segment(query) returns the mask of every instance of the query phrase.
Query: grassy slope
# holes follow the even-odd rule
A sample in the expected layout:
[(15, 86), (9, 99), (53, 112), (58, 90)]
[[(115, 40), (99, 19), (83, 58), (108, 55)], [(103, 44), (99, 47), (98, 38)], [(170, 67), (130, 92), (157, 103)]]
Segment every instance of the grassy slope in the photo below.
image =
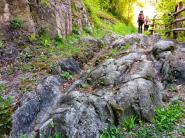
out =
[(90, 15), (91, 22), (94, 24), (94, 28), (93, 35), (96, 36), (100, 36), (104, 35), (108, 31), (113, 32), (118, 34), (123, 35), (134, 33), (136, 32), (136, 29), (131, 25), (127, 25), (123, 22), (122, 22), (112, 15), (101, 9), (101, 6), (97, 3), (99, 3), (98, 0), (83, 0), (87, 8), (88, 12)]

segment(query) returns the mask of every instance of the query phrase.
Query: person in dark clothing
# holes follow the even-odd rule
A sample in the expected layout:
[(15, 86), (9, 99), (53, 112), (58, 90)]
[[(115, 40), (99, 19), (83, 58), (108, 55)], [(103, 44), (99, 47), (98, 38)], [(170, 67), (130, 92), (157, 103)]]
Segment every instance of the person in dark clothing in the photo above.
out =
[(138, 22), (137, 20), (138, 24), (138, 33), (142, 33), (143, 31), (144, 17), (143, 11), (140, 11), (138, 18)]

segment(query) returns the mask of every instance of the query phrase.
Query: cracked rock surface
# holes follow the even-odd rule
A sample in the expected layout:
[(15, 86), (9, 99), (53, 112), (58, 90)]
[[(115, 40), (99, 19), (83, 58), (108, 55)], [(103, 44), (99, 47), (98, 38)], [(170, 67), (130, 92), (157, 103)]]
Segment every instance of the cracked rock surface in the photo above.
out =
[[(142, 118), (150, 122), (153, 118), (155, 108), (163, 105), (162, 98), (162, 94), (161, 94), (165, 87), (165, 83), (171, 76), (172, 72), (176, 71), (181, 75), (185, 71), (181, 69), (185, 66), (183, 62), (175, 62), (178, 58), (177, 53), (184, 51), (181, 48), (174, 53), (176, 47), (175, 43), (154, 38), (141, 35), (131, 35), (123, 37), (113, 35), (105, 37), (102, 41), (107, 45), (111, 47), (118, 47), (123, 46), (129, 42), (130, 46), (125, 55), (119, 55), (117, 58), (107, 59), (101, 64), (94, 68), (90, 73), (86, 79), (96, 88), (93, 93), (85, 92), (85, 93), (78, 90), (73, 90), (65, 94), (62, 88), (64, 83), (58, 76), (52, 76), (45, 79), (38, 86), (35, 95), (30, 99), (24, 100), (23, 106), (19, 107), (13, 116), (13, 129), (11, 133), (12, 138), (20, 137), (22, 134), (26, 134), (30, 137), (33, 136), (44, 137), (49, 136), (53, 137), (57, 132), (61, 133), (63, 137), (70, 138), (98, 138), (101, 134), (104, 128), (108, 127), (109, 124), (113, 124), (118, 125), (121, 120), (134, 114), (139, 118)], [(180, 78), (177, 74), (176, 79), (184, 79), (183, 74)]]

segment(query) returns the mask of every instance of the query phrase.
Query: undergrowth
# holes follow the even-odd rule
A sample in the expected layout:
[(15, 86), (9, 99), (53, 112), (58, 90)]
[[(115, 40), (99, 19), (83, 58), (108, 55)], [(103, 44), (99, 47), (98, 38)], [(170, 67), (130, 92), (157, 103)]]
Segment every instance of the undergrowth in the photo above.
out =
[[(107, 32), (113, 32), (122, 35), (134, 33), (136, 32), (136, 30), (133, 25), (129, 24), (130, 25), (127, 25), (119, 20), (114, 16), (110, 13), (105, 11), (100, 8), (101, 6), (98, 0), (84, 0), (84, 2), (87, 8), (91, 18), (91, 20), (94, 24), (95, 31), (100, 30), (106, 33), (107, 35)], [(96, 31), (95, 34), (97, 34)]]
[(161, 138), (165, 137), (169, 138), (174, 137), (173, 133), (170, 133), (174, 130), (173, 129), (178, 132), (178, 135), (185, 136), (185, 127), (183, 127), (184, 125), (182, 127), (178, 128), (175, 127), (179, 122), (185, 115), (185, 107), (183, 103), (179, 102), (174, 102), (164, 107), (159, 107), (161, 108), (156, 109), (154, 119), (153, 124), (150, 124), (137, 119), (135, 116), (131, 116), (130, 118), (125, 119), (121, 122), (119, 126), (115, 127), (111, 125), (106, 129), (104, 129), (102, 134), (101, 137), (102, 138), (128, 138), (126, 137), (133, 138)]
[(185, 109), (183, 105), (179, 102), (174, 102), (176, 103), (172, 103), (167, 106), (168, 107), (163, 107), (156, 110), (156, 114), (154, 119), (154, 123), (157, 129), (161, 131), (171, 131), (178, 121), (183, 117), (184, 117), (185, 113)]
[(0, 133), (1, 131), (0, 135), (1, 137), (1, 134), (8, 134), (11, 128), (11, 116), (14, 110), (14, 109), (11, 104), (12, 104), (12, 98), (10, 97), (1, 97), (0, 95)]

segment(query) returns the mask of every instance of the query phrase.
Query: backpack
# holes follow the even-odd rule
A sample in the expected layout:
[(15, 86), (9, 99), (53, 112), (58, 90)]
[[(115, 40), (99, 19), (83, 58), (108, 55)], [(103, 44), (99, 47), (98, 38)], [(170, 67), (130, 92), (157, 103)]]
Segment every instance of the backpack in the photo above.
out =
[(140, 23), (144, 23), (144, 14), (142, 14), (140, 13), (138, 17), (138, 22)]

